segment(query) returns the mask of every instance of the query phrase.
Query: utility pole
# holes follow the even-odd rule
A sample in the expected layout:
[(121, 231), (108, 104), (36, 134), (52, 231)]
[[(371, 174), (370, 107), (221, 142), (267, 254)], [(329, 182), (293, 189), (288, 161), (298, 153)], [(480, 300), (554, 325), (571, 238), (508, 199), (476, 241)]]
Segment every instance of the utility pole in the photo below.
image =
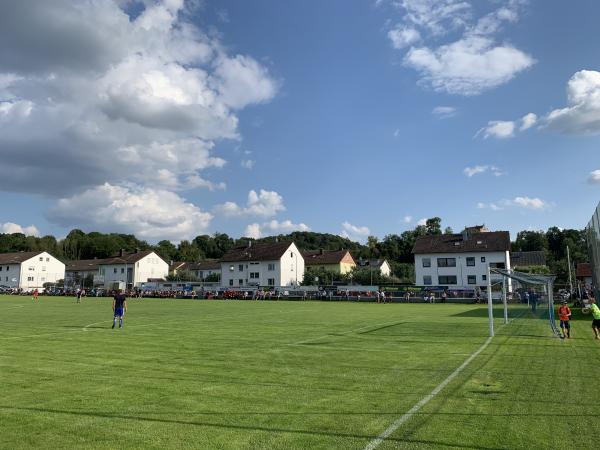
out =
[(569, 247), (567, 244), (567, 253), (568, 267), (569, 279), (570, 290), (569, 292), (571, 297), (573, 294), (573, 289), (572, 278), (571, 267), (570, 254)]

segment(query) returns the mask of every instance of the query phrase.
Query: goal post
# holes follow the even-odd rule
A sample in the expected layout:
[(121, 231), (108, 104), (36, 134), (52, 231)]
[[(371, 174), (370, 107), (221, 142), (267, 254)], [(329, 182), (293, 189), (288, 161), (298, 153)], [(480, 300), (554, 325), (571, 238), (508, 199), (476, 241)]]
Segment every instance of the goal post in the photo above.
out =
[[(488, 311), (490, 326), (490, 336), (494, 337), (493, 312), (493, 299), (492, 288), (494, 284), (501, 284), (501, 297), (503, 305), (503, 317), (505, 325), (509, 322), (508, 317), (508, 297), (516, 293), (517, 297), (521, 299), (519, 291), (520, 289), (527, 298), (533, 313), (537, 311), (538, 302), (540, 298), (546, 297), (548, 310), (548, 321), (553, 334), (558, 337), (562, 336), (556, 324), (554, 310), (554, 298), (553, 294), (555, 275), (532, 274), (510, 270), (491, 267), (488, 267)], [(493, 283), (492, 278), (495, 274), (497, 283)], [(533, 298), (529, 298), (530, 292)]]

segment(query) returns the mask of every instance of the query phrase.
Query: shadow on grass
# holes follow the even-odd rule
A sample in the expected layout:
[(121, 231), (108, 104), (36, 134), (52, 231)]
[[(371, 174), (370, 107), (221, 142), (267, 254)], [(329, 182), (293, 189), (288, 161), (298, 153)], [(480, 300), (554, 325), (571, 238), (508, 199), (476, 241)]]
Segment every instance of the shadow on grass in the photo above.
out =
[[(328, 431), (294, 429), (258, 426), (231, 424), (227, 424), (208, 421), (196, 421), (147, 417), (132, 415), (116, 414), (97, 412), (73, 411), (46, 408), (20, 407), (0, 405), (0, 409), (41, 413), (63, 414), (106, 419), (118, 419), (143, 421), (157, 423), (219, 428), (225, 429), (247, 431), (258, 431), (270, 433), (283, 433), (318, 436), (358, 439), (371, 440), (376, 438), (376, 436), (354, 433), (326, 432)], [(433, 441), (406, 439), (389, 437), (384, 440), (398, 443), (436, 445), (441, 446), (456, 447), (457, 443), (448, 443), (440, 441)], [(461, 448), (477, 450), (497, 450), (504, 447), (494, 447), (472, 446), (461, 444)], [(200, 415), (218, 415), (212, 411), (205, 413), (192, 413)], [(382, 413), (360, 413), (358, 414), (378, 415)], [(274, 413), (273, 415), (288, 415), (292, 413)], [(254, 415), (255, 413), (243, 413), (243, 415)], [(399, 413), (395, 412), (389, 414), (399, 415)], [(256, 413), (258, 415), (265, 415), (265, 413)], [(294, 413), (298, 415), (306, 413)], [(487, 414), (476, 414), (484, 416)]]

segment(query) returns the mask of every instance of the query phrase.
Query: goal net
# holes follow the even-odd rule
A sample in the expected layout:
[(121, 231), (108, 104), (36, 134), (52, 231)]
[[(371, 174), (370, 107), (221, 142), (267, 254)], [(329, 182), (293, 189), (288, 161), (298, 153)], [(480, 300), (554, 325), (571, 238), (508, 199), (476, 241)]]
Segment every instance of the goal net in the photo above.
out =
[[(508, 322), (508, 303), (517, 303), (526, 304), (532, 313), (537, 316), (547, 320), (553, 334), (558, 337), (563, 337), (556, 324), (554, 308), (554, 299), (553, 292), (555, 277), (554, 275), (533, 274), (504, 269), (494, 268), (490, 268), (490, 277), (488, 277), (488, 293), (490, 304), (492, 300), (492, 288), (493, 284), (501, 285), (501, 297), (504, 304), (504, 314), (505, 322)], [(493, 335), (493, 326), (490, 324), (490, 334)]]

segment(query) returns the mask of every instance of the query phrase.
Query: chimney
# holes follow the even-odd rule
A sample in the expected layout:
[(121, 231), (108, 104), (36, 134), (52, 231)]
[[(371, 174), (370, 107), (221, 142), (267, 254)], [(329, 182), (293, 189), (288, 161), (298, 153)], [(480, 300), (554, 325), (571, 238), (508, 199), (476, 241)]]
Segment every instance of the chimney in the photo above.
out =
[(325, 249), (321, 248), (319, 250), (319, 255), (324, 255), (324, 250)]
[(124, 255), (124, 249), (120, 249), (119, 252), (119, 257), (123, 257)]
[(173, 266), (174, 262), (173, 260), (170, 260), (169, 263), (170, 266)]
[(139, 248), (135, 248), (134, 254), (135, 253), (136, 254), (140, 252), (140, 249)]

